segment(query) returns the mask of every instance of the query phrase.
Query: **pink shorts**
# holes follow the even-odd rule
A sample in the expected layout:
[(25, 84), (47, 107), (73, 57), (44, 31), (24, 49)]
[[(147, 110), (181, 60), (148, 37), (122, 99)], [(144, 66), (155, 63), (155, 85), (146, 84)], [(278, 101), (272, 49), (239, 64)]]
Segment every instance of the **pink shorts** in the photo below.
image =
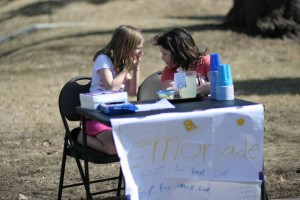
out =
[(108, 130), (112, 130), (112, 128), (101, 123), (93, 120), (87, 120), (86, 123), (86, 131), (87, 135), (94, 137), (104, 131)]

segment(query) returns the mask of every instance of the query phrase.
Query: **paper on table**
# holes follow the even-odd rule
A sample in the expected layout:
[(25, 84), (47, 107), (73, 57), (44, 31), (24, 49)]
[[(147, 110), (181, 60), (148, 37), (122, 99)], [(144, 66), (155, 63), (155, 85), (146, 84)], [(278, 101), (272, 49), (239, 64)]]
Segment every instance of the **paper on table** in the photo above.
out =
[(138, 111), (137, 109), (136, 112), (143, 111), (156, 110), (160, 109), (164, 109), (175, 108), (175, 106), (170, 103), (167, 99), (164, 98), (154, 103), (148, 104), (137, 104), (134, 106), (138, 107)]

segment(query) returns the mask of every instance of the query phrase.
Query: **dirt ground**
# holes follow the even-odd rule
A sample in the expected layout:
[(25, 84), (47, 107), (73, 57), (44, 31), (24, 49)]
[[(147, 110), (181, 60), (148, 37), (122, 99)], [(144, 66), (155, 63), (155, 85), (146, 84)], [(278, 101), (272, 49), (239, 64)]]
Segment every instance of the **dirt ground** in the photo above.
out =
[[(142, 80), (151, 73), (163, 67), (158, 49), (151, 44), (151, 37), (167, 28), (175, 26), (185, 26), (191, 33), (200, 48), (207, 46), (210, 53), (217, 52), (221, 55), (222, 63), (230, 63), (233, 76), (236, 97), (243, 99), (262, 103), (265, 107), (265, 120), (264, 163), (267, 180), (267, 188), (270, 199), (300, 197), (300, 116), (300, 63), (299, 56), (300, 48), (299, 41), (284, 39), (266, 39), (259, 37), (252, 37), (226, 29), (222, 26), (222, 22), (232, 6), (233, 0), (188, 0), (184, 1), (176, 0), (155, 1), (151, 0), (59, 0), (55, 1), (37, 0), (0, 0), (0, 148), (0, 200), (19, 199), (57, 199), (57, 194), (63, 145), (64, 130), (58, 111), (58, 95), (65, 82), (77, 75), (90, 75), (93, 54), (110, 39), (113, 29), (122, 24), (130, 24), (141, 29), (145, 38), (144, 55), (142, 62)], [(92, 173), (102, 176), (118, 171), (118, 164), (102, 167), (92, 166)], [(64, 190), (63, 199), (85, 199), (83, 188)], [(80, 180), (73, 160), (68, 160), (67, 181)], [(113, 199), (107, 194), (96, 199)], [(52, 2), (51, 8), (47, 2)]]

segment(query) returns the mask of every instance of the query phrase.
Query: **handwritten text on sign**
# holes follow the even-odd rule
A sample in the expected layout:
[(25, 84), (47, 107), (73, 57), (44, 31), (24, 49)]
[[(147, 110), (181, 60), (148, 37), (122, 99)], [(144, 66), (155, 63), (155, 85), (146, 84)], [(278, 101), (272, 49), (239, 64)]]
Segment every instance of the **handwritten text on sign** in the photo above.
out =
[[(112, 119), (113, 133), (126, 182), (126, 194), (130, 195), (131, 199), (183, 199), (187, 196), (199, 199), (214, 199), (215, 194), (227, 196), (228, 190), (235, 189), (228, 199), (259, 199), (260, 187), (259, 172), (262, 171), (264, 126), (263, 109), (262, 105), (226, 108), (184, 113), (170, 113), (150, 116), (143, 118)], [(250, 190), (252, 195), (244, 195), (249, 193)]]

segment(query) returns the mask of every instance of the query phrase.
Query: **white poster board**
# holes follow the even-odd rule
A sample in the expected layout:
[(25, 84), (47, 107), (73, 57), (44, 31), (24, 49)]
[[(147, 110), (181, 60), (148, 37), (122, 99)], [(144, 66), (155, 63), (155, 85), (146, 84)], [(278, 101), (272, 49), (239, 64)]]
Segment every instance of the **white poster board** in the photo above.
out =
[(262, 104), (240, 107), (234, 107), (184, 113), (168, 113), (139, 118), (132, 118), (112, 119), (113, 135), (117, 149), (126, 183), (126, 195), (134, 200), (152, 200), (162, 199), (166, 200), (199, 199), (207, 200), (216, 199), (228, 199), (260, 200), (261, 182), (259, 175), (263, 167), (264, 112)]

